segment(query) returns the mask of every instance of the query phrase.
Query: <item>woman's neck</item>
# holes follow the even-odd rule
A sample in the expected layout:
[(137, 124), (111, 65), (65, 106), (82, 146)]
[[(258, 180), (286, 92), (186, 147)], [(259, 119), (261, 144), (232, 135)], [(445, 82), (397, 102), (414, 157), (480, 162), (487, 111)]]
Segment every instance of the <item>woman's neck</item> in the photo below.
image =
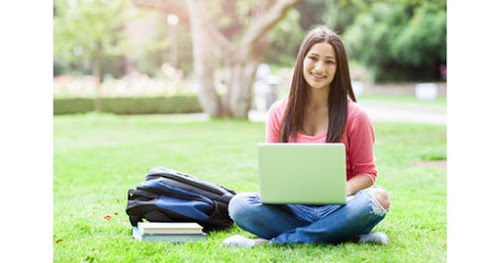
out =
[(328, 107), (328, 99), (329, 89), (317, 89), (309, 88), (308, 91), (308, 100), (306, 106), (308, 108), (313, 109), (317, 109), (321, 108)]
[(329, 117), (328, 100), (328, 92), (326, 92), (322, 89), (309, 89), (309, 94), (308, 100), (305, 106), (302, 126), (300, 132), (305, 135), (312, 136), (317, 136), (324, 133), (328, 130)]

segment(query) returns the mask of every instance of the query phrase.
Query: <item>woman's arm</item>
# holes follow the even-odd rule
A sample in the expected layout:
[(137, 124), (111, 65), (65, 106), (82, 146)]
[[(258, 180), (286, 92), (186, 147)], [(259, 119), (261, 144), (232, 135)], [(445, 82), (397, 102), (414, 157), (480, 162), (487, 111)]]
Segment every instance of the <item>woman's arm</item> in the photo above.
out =
[(346, 128), (347, 140), (349, 147), (348, 151), (352, 176), (347, 183), (347, 195), (353, 195), (359, 191), (373, 185), (377, 176), (377, 170), (375, 164), (374, 148), (375, 136), (373, 124), (367, 113), (357, 104), (353, 102), (350, 102), (348, 121)]
[(373, 185), (373, 181), (369, 175), (367, 174), (357, 174), (348, 181), (347, 181), (346, 185), (347, 187), (346, 192), (347, 196), (356, 194), (357, 192), (361, 190), (369, 187)]
[(279, 131), (284, 111), (286, 107), (286, 104), (282, 101), (278, 101), (273, 104), (269, 110), (269, 111), (266, 124), (266, 142), (269, 143), (277, 143), (279, 140)]

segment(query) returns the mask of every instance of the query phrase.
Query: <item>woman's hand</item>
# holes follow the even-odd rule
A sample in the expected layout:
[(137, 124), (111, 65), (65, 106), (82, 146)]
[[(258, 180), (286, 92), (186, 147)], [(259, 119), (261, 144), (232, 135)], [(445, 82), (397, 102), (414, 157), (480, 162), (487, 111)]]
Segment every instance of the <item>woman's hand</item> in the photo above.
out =
[(347, 196), (356, 194), (357, 192), (361, 190), (369, 187), (373, 185), (373, 182), (370, 176), (366, 174), (357, 174), (348, 181), (347, 180), (346, 187), (346, 192)]

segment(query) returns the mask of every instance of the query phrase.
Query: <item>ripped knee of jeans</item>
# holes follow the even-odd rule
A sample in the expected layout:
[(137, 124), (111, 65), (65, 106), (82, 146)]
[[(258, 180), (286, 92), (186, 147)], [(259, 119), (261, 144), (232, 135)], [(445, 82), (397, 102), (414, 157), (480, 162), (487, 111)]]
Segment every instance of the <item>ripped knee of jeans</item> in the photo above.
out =
[(390, 209), (390, 199), (389, 194), (386, 190), (381, 187), (377, 186), (374, 186), (370, 188), (369, 192), (372, 197), (372, 207), (373, 211), (377, 214), (382, 215), (386, 214)]

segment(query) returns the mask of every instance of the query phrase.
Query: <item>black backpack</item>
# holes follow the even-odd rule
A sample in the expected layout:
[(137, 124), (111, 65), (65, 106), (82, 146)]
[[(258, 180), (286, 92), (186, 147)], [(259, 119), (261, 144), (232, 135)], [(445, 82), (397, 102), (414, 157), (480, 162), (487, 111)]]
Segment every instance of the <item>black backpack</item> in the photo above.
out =
[(232, 226), (233, 222), (228, 214), (228, 204), (231, 199), (236, 193), (232, 190), (228, 189), (223, 186), (204, 181), (190, 175), (162, 167), (157, 167), (150, 170), (147, 174), (145, 180), (134, 189), (128, 190), (128, 200), (126, 210), (132, 226), (136, 226), (145, 219), (150, 222), (196, 222), (203, 226), (205, 231), (228, 228)]

